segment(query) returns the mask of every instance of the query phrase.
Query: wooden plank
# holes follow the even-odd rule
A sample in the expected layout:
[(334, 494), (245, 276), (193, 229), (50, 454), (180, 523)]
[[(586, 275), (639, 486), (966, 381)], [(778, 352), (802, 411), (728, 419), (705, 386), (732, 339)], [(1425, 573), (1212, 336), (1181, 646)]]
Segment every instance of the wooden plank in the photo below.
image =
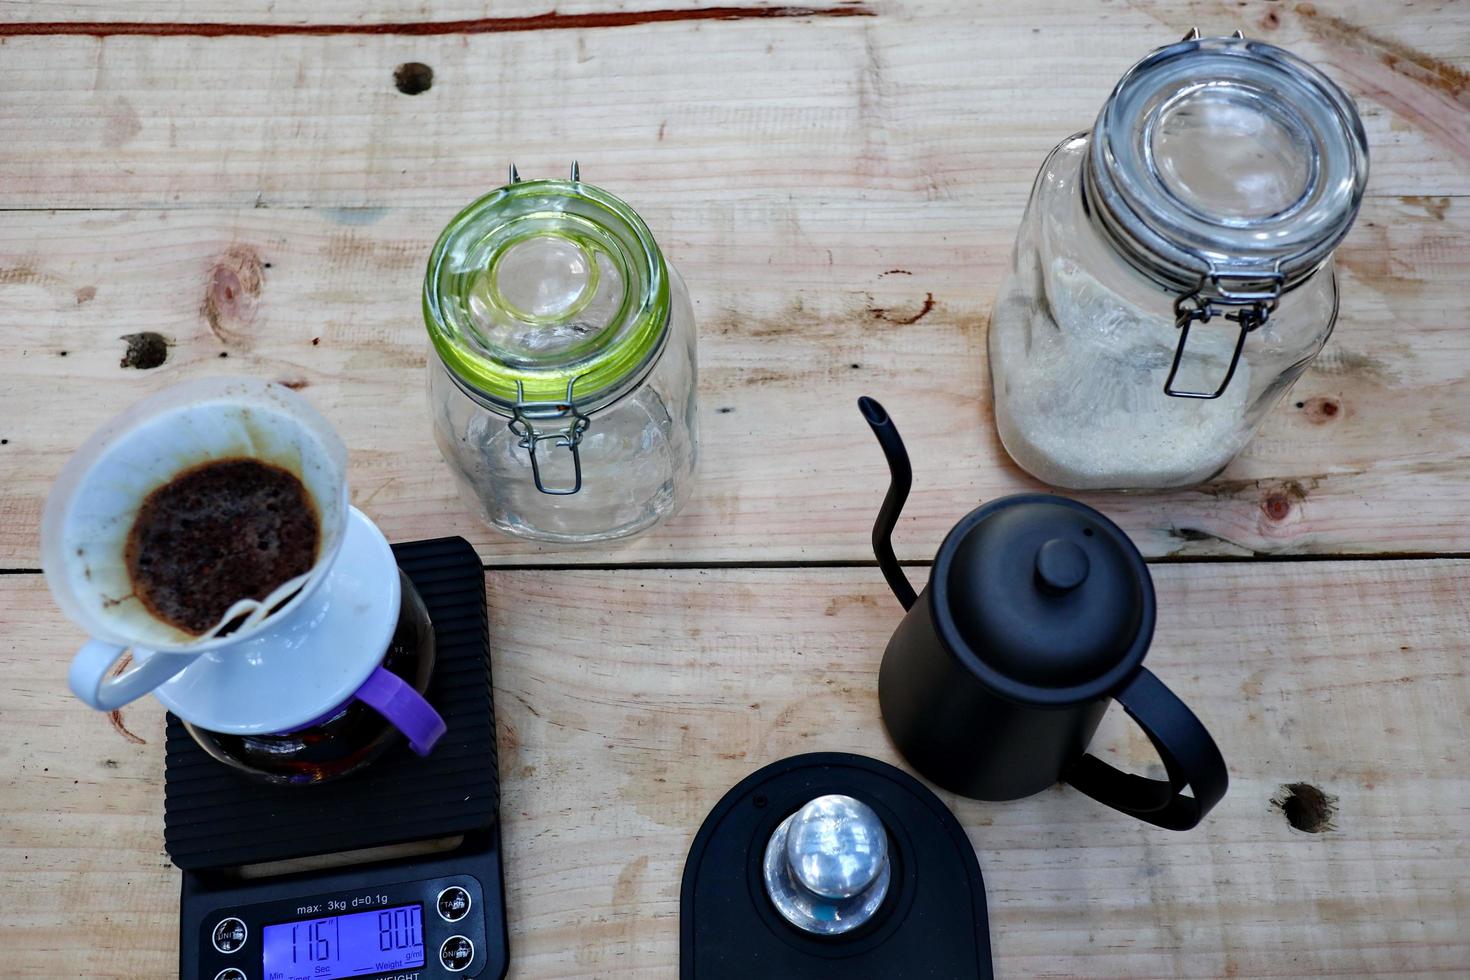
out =
[[(842, 197), (814, 195), (791, 201), (759, 197), (689, 204), (633, 197), (692, 287), (700, 325), (703, 456), (695, 498), (670, 526), (618, 551), (534, 551), (482, 528), (457, 501), (431, 437), (422, 380), (426, 353), (418, 296), (426, 251), (453, 208), (14, 213), (0, 227), (0, 347), (8, 369), (0, 386), (0, 567), (37, 568), (37, 530), (44, 495), (65, 459), (88, 433), (132, 400), (185, 378), (231, 370), (291, 382), (326, 413), (350, 445), (353, 497), (396, 541), (456, 532), (471, 538), (488, 561), (782, 561), (871, 559), (867, 534), (886, 481), (882, 459), (853, 404), (860, 393), (883, 398), (909, 439), (918, 478), (897, 542), (903, 556), (927, 560), (955, 520), (982, 500), (1038, 486), (1009, 462), (992, 431), (984, 349), (985, 321), (1009, 252), (1020, 201), (957, 209), (949, 203), (868, 202), (856, 210)], [(1470, 290), (1470, 208), (1461, 200), (1375, 198), (1342, 252), (1343, 315), (1327, 350), (1225, 477), (1197, 492), (1086, 497), (1123, 524), (1149, 555), (1470, 552), (1469, 334), (1463, 329), (1463, 298)], [(243, 262), (261, 288), (219, 307), (214, 329), (202, 311), (220, 268), (236, 272)], [(158, 330), (172, 345), (162, 368), (120, 368), (128, 334)]]
[[(285, 25), (359, 22), (391, 24), (531, 16), (548, 10), (544, 0), (438, 0), (429, 7), (415, 0), (241, 0), (235, 4), (221, 0), (131, 0), (125, 5), (87, 0), (0, 0), (0, 23), (83, 23), (106, 22), (196, 23), (223, 22)], [(1111, 4), (1106, 0), (1064, 8), (1047, 0), (1037, 3), (988, 2), (980, 6), (963, 0), (925, 0), (903, 3), (844, 0), (784, 5), (771, 0), (616, 0), (612, 3), (595, 0), (566, 0), (555, 5), (556, 12), (577, 15), (611, 10), (634, 13), (718, 9), (759, 10), (784, 8), (794, 11), (861, 5), (885, 15), (924, 16), (965, 12), (987, 21), (1039, 23), (1050, 18), (1062, 22), (1111, 17)], [(1280, 29), (1280, 24), (1254, 23), (1265, 14), (1286, 5), (1261, 0), (1217, 6), (1171, 0), (1138, 0), (1130, 5), (1180, 24), (1179, 35), (1195, 20), (1215, 31), (1233, 21), (1249, 33)], [(1331, 4), (1331, 12), (1355, 23), (1377, 28), (1396, 27), (1408, 36), (1429, 36), (1431, 22), (1454, 20), (1444, 9), (1426, 11), (1410, 0), (1340, 0)], [(1064, 20), (1060, 13), (1069, 8), (1072, 16)]]
[[(175, 0), (129, 0), (125, 7), (91, 0), (0, 0), (0, 23), (19, 25), (149, 23), (172, 25), (215, 23), (290, 26), (358, 23), (396, 28), (406, 25), (531, 17), (549, 11), (543, 0), (438, 0), (429, 7), (413, 0), (194, 0), (183, 6)], [(821, 16), (822, 11), (854, 6), (867, 15), (918, 18), (965, 15), (992, 24), (1023, 24), (1028, 27), (1075, 29), (1078, 22), (1112, 19), (1117, 14), (1108, 0), (1086, 4), (1066, 4), (1051, 0), (1023, 3), (992, 1), (979, 6), (966, 0), (834, 0), (788, 5), (769, 0), (714, 2), (710, 0), (565, 0), (555, 5), (555, 13), (572, 16), (610, 12), (675, 16), (718, 10), (724, 19), (735, 20), (769, 11), (784, 17)], [(1261, 0), (1213, 5), (1183, 0), (1136, 0), (1128, 6), (1168, 25), (1172, 33), (1182, 34), (1192, 25), (1207, 33), (1225, 33), (1235, 25), (1254, 38), (1290, 28), (1290, 16), (1309, 17), (1329, 13), (1363, 28), (1396, 33), (1402, 41), (1439, 49), (1447, 59), (1470, 57), (1464, 50), (1455, 48), (1442, 28), (1457, 21), (1452, 7), (1427, 10), (1413, 0), (1338, 0), (1326, 9)]]
[[(1319, 61), (1359, 97), (1374, 152), (1374, 189), (1381, 194), (1470, 194), (1470, 91), (1465, 88), (1470, 19), (1403, 8), (1359, 6), (1372, 30), (1340, 17), (1259, 3), (1216, 10), (1149, 3), (1079, 12), (1075, 3), (1052, 0), (1037, 5), (872, 4), (873, 17), (821, 16), (638, 24), (610, 29), (544, 30), (434, 36), (96, 37), (9, 36), (0, 64), (3, 208), (454, 205), (480, 193), (516, 158), (526, 173), (562, 172), (571, 156), (580, 157), (590, 177), (638, 198), (693, 204), (757, 195), (781, 199), (839, 192), (853, 208), (872, 201), (948, 201), (960, 209), (1022, 199), (1046, 151), (1062, 137), (1090, 125), (1108, 91), (1130, 63), (1192, 22), (1220, 33), (1241, 25)], [(395, 91), (394, 68), (414, 60), (434, 69), (433, 88), (411, 99)]]
[[(1183, 835), (1147, 828), (1061, 787), (1015, 804), (983, 804), (946, 797), (970, 833), (986, 876), (998, 976), (1142, 977), (1463, 975), (1470, 970), (1470, 839), (1470, 774), (1464, 754), (1470, 741), (1470, 561), (1178, 564), (1156, 569), (1162, 614), (1150, 666), (1198, 712), (1218, 738), (1232, 771), (1231, 793), (1200, 829)], [(728, 787), (763, 764), (802, 751), (849, 750), (896, 762), (875, 705), (876, 666), (900, 611), (874, 569), (497, 572), (489, 575), (515, 975), (529, 978), (670, 976), (677, 958), (678, 880), (698, 822)], [(70, 950), (66, 973), (96, 977), (171, 976), (175, 961), (176, 874), (161, 854), (161, 712), (151, 703), (128, 708), (122, 720), (142, 746), (65, 694), (65, 661), (79, 638), (54, 609), (38, 575), (1, 576), (0, 794), (6, 799), (0, 883), (11, 904), (0, 930), (10, 976), (57, 976), (57, 951)], [(1295, 830), (1272, 800), (1284, 784), (1307, 782), (1334, 798), (1330, 830)], [(1108, 757), (1139, 772), (1155, 761), (1144, 738), (1110, 713), (1100, 738)], [(74, 945), (76, 922), (88, 922), (88, 943)]]

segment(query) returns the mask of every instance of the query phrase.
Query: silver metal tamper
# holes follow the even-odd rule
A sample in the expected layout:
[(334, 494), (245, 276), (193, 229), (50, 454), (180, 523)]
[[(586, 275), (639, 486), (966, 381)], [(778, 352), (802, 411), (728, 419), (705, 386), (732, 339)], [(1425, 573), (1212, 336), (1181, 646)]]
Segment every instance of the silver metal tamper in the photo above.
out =
[(888, 834), (879, 816), (867, 804), (846, 795), (825, 795), (811, 801), (780, 824), (770, 838), (765, 852), (763, 870), (767, 893), (780, 914), (799, 929), (818, 935), (841, 935), (867, 923), (880, 908), (889, 888), (891, 874)]

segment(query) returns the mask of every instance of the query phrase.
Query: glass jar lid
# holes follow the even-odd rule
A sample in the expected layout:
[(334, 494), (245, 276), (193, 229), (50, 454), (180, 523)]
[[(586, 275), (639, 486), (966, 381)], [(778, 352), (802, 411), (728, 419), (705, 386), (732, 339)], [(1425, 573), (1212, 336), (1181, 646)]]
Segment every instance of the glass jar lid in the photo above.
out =
[(1315, 67), (1279, 47), (1238, 37), (1191, 38), (1153, 52), (1124, 74), (1102, 110), (1095, 127), (1083, 185), (1090, 210), (1133, 265), (1174, 287), (1228, 292), (1233, 282), (1287, 289), (1315, 271), (1347, 233), (1357, 213), (1369, 173), (1366, 137), (1354, 104), (1342, 90)]
[(669, 327), (670, 293), (666, 263), (646, 224), (626, 203), (606, 191), (580, 181), (574, 167), (572, 180), (521, 180), (512, 173), (512, 182), (472, 203), (450, 222), (433, 248), (426, 273), (423, 300), (426, 325), (437, 353), (459, 383), (501, 407), (559, 403), (589, 411), (615, 398), (646, 373), (660, 353)]

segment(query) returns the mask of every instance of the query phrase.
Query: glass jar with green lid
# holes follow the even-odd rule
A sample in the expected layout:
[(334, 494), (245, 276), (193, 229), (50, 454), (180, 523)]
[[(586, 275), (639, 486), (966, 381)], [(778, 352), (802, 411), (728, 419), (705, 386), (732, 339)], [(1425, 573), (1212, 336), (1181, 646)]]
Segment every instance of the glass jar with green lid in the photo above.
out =
[(433, 348), (429, 382), (435, 437), (463, 495), (491, 525), (514, 536), (554, 542), (593, 542), (629, 536), (649, 529), (677, 511), (688, 497), (697, 457), (696, 332), (688, 291), (641, 218), (622, 200), (581, 180), (574, 164), (570, 180), (520, 180), (512, 167), (510, 183), (467, 206), (445, 229), (432, 251), (424, 284), (424, 315)]

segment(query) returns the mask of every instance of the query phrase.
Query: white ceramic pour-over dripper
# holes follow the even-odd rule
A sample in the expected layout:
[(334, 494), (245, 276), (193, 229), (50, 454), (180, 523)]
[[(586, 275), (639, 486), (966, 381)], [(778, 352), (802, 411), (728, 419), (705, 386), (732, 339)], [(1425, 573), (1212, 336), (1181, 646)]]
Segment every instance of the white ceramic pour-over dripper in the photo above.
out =
[[(152, 690), (188, 666), (203, 652), (240, 644), (269, 624), (278, 623), (301, 607), (325, 576), (340, 549), (347, 523), (346, 449), (324, 418), (302, 398), (283, 386), (247, 378), (221, 377), (189, 382), (170, 388), (130, 408), (93, 435), (68, 461), (48, 497), (42, 520), (42, 565), (50, 591), (65, 614), (93, 637), (74, 658), (68, 679), (75, 694), (97, 710), (111, 710)], [(259, 459), (285, 469), (299, 478), (319, 512), (320, 534), (315, 564), (306, 574), (285, 584), (264, 600), (237, 602), (213, 629), (197, 637), (154, 616), (137, 597), (124, 560), (128, 535), (144, 498), (180, 472), (203, 463), (242, 457)], [(128, 649), (141, 654), (132, 668), (111, 677)], [(245, 612), (245, 623), (224, 637), (216, 635), (220, 626)], [(279, 609), (274, 604), (291, 596)]]

